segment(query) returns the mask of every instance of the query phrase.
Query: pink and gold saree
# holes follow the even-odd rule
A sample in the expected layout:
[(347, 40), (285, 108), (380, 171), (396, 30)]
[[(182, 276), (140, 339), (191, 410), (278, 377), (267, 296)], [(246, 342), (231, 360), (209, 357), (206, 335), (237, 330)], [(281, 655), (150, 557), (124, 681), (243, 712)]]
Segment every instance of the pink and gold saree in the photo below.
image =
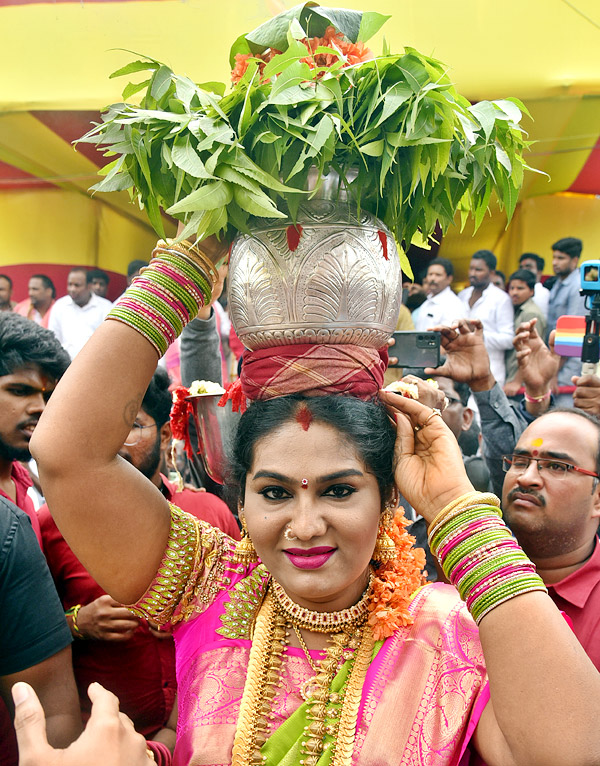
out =
[[(354, 766), (461, 766), (469, 762), (468, 744), (489, 696), (485, 668), (477, 629), (455, 589), (448, 585), (430, 584), (417, 591), (409, 607), (414, 623), (376, 645), (363, 688), (352, 759)], [(238, 565), (230, 562), (234, 542), (220, 532), (200, 525), (199, 547), (191, 577), (180, 585), (181, 598), (171, 615), (176, 648), (179, 709), (178, 733), (174, 761), (177, 766), (230, 766), (232, 750), (249, 657), (253, 617), (262, 600), (269, 576), (262, 565)], [(262, 749), (267, 766), (298, 766), (307, 708), (298, 690), (313, 674), (302, 651), (287, 647), (279, 689), (273, 702), (270, 735)], [(136, 606), (143, 614), (156, 619), (149, 606), (152, 587)], [(344, 686), (347, 662), (335, 677), (333, 692)], [(332, 749), (325, 747), (318, 766), (328, 766)], [(173, 597), (173, 583), (168, 592)]]

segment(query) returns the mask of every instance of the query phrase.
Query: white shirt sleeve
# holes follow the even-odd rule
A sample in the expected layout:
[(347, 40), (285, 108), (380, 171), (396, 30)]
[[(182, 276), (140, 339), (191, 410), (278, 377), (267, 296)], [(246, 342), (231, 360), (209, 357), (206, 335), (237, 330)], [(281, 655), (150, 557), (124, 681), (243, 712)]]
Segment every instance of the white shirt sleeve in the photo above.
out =
[(484, 330), (484, 335), (486, 347), (490, 350), (505, 350), (512, 349), (512, 343), (514, 336), (514, 309), (511, 301), (508, 295), (499, 290), (494, 296), (494, 300), (495, 304), (488, 322)]

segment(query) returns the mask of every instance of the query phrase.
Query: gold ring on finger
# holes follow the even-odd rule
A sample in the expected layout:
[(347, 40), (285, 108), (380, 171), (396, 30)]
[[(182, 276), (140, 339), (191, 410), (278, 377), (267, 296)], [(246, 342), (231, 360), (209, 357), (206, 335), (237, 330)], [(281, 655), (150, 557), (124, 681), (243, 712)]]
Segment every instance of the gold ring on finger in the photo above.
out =
[(432, 412), (428, 416), (423, 423), (414, 427), (414, 430), (417, 431), (423, 429), (434, 416), (441, 416), (441, 411), (437, 408), (432, 408)]

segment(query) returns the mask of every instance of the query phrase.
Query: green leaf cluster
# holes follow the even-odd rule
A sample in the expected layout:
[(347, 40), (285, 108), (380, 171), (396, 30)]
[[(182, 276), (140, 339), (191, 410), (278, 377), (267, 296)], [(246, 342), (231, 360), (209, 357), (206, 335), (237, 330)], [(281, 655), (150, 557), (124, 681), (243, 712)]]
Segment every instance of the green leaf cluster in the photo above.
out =
[[(231, 237), (238, 231), (247, 231), (251, 217), (280, 218), (296, 215), (299, 203), (313, 192), (305, 191), (308, 172), (316, 167), (319, 180), (332, 169), (337, 172), (348, 195), (362, 208), (382, 219), (402, 248), (432, 236), (438, 222), (444, 232), (460, 210), (463, 222), (471, 215), (479, 227), (493, 194), (510, 220), (527, 166), (522, 156), (527, 144), (520, 122), (524, 106), (514, 98), (472, 105), (455, 90), (442, 63), (408, 47), (401, 55), (384, 55), (356, 66), (346, 66), (343, 54), (335, 48), (326, 50), (336, 58), (330, 67), (309, 66), (303, 38), (307, 27), (315, 35), (331, 23), (356, 39), (374, 32), (386, 18), (379, 15), (320, 8), (312, 3), (304, 3), (271, 20), (243, 39), (248, 51), (256, 53), (268, 46), (285, 48), (267, 64), (251, 56), (245, 75), (227, 94), (221, 83), (196, 84), (153, 59), (135, 61), (112, 76), (144, 72), (146, 80), (125, 87), (123, 103), (112, 105), (81, 141), (94, 143), (114, 160), (103, 169), (104, 178), (92, 188), (101, 192), (125, 190), (145, 208), (158, 235), (164, 236), (161, 209), (185, 223), (185, 236), (200, 239), (212, 234)], [(144, 93), (139, 107), (125, 101), (140, 89)]]

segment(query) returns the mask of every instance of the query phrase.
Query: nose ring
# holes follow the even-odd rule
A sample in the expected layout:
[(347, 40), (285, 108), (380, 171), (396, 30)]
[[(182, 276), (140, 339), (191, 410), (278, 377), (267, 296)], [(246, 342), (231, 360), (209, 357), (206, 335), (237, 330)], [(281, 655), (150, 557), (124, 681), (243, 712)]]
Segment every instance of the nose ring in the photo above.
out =
[(284, 531), (284, 537), (287, 541), (291, 541), (297, 539), (297, 537), (293, 534), (292, 530), (291, 525), (287, 525)]

